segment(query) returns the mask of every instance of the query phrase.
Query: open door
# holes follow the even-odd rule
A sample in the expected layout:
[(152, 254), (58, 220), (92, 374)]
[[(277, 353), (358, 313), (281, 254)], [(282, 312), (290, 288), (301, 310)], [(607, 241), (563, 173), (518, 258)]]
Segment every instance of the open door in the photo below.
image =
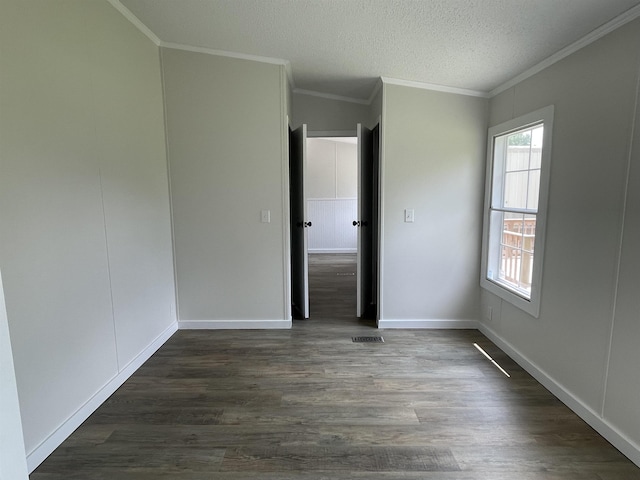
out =
[(357, 130), (358, 146), (358, 219), (352, 223), (358, 228), (357, 243), (357, 317), (375, 319), (377, 315), (377, 292), (378, 234), (379, 158), (379, 125), (370, 130), (358, 123)]
[(306, 148), (307, 126), (303, 125), (293, 131), (289, 130), (289, 160), (290, 194), (290, 207), (291, 257), (292, 313), (294, 318), (299, 319), (309, 318), (308, 258), (308, 239), (307, 228), (311, 226), (311, 222), (306, 222), (306, 204), (304, 194), (304, 188), (306, 164)]

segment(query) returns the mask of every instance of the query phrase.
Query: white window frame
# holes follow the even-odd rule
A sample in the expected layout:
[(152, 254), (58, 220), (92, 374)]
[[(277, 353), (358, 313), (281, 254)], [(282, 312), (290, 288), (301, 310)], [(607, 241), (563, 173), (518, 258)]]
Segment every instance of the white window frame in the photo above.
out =
[[(481, 267), (481, 276), (480, 281), (481, 287), (537, 318), (539, 316), (543, 271), (543, 267), (549, 185), (554, 109), (552, 105), (492, 127), (488, 131), (487, 154), (487, 166), (486, 170)], [(489, 278), (488, 271), (490, 220), (492, 208), (494, 169), (494, 152), (495, 138), (540, 124), (544, 125), (538, 205), (538, 210), (536, 214), (536, 225), (532, 279), (530, 298), (528, 299), (501, 283)]]

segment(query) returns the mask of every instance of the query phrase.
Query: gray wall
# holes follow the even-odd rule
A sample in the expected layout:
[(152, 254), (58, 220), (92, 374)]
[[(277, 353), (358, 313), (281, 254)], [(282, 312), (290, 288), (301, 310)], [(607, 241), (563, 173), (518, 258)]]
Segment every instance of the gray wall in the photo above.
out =
[[(640, 350), (636, 344), (640, 334), (640, 267), (639, 205), (640, 177), (640, 159), (638, 123), (633, 123), (638, 107), (636, 96), (640, 63), (640, 21), (636, 20), (492, 99), (490, 107), (490, 124), (496, 124), (550, 104), (555, 105), (548, 217), (540, 316), (537, 320), (487, 292), (483, 293), (483, 329), (560, 393), (569, 404), (607, 435), (610, 440), (622, 436), (635, 443), (635, 450), (616, 444), (640, 462), (640, 369)], [(494, 312), (489, 320), (488, 306)], [(629, 194), (625, 196), (627, 181)]]
[(370, 106), (361, 104), (298, 93), (293, 93), (293, 120), (292, 125), (296, 127), (304, 123), (308, 125), (308, 130), (313, 136), (313, 132), (351, 132), (351, 136), (355, 136), (357, 123), (367, 124), (370, 116)]
[[(439, 320), (453, 321), (448, 326), (469, 326), (477, 319), (479, 304), (479, 263), (487, 104), (486, 99), (385, 84), (383, 88), (383, 179), (382, 286), (383, 290), (380, 326), (442, 326)], [(404, 223), (404, 209), (415, 209), (415, 223)]]
[(35, 450), (176, 321), (171, 313), (174, 297), (169, 205), (160, 68), (158, 48), (105, 1), (3, 1), (0, 19), (0, 212), (0, 258), (27, 454)]
[[(284, 201), (288, 170), (285, 137), (285, 90), (283, 66), (162, 48), (173, 213), (178, 296), (180, 321), (215, 321), (217, 326), (226, 321), (290, 321), (285, 293), (287, 287), (284, 226), (288, 203)], [(271, 210), (271, 223), (260, 223), (260, 210)], [(236, 329), (241, 323), (228, 324)]]
[(24, 442), (13, 358), (13, 354), (10, 339), (2, 281), (0, 275), (0, 433), (0, 479), (28, 480)]

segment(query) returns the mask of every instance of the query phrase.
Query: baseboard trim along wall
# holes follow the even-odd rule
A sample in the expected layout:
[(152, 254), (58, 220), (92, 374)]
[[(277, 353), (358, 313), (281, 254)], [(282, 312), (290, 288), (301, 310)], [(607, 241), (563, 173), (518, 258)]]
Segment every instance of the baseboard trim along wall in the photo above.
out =
[(640, 447), (618, 430), (605, 419), (589, 407), (567, 390), (558, 382), (492, 330), (484, 324), (479, 324), (479, 330), (496, 345), (567, 406), (633, 462), (640, 467)]
[(393, 329), (395, 328), (400, 329), (478, 329), (479, 322), (475, 320), (465, 319), (454, 320), (450, 319), (378, 319), (378, 328)]
[(217, 330), (215, 329), (234, 330), (255, 329), (259, 330), (268, 329), (288, 329), (292, 328), (292, 320), (183, 320), (178, 322), (180, 330), (205, 329)]
[(61, 425), (46, 439), (32, 451), (27, 454), (27, 467), (30, 474), (101, 405), (167, 341), (178, 329), (178, 325), (175, 321), (168, 327), (116, 375), (110, 380)]

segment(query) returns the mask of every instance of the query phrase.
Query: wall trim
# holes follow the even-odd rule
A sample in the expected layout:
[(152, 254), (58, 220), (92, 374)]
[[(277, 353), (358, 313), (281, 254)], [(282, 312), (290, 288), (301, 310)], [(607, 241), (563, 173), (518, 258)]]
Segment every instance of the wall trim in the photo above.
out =
[(103, 386), (52, 433), (27, 455), (27, 465), (30, 474), (100, 406), (168, 340), (178, 329), (178, 322), (173, 322), (144, 349)]
[(379, 319), (377, 323), (378, 327), (382, 329), (478, 329), (479, 322), (477, 320), (467, 319)]
[(635, 443), (604, 418), (574, 395), (561, 384), (512, 345), (487, 326), (481, 323), (478, 329), (503, 351), (567, 406), (633, 462), (640, 467), (640, 445)]
[(285, 70), (289, 61), (283, 59), (246, 54), (213, 49), (203, 47), (199, 47), (187, 45), (161, 41), (159, 45), (160, 47), (169, 49), (186, 51), (191, 52), (232, 58), (253, 61), (263, 63), (285, 66)]
[(384, 77), (380, 77), (383, 83), (388, 84), (434, 91), (484, 98), (489, 98), (490, 94), (486, 92), (482, 91), (460, 88), (428, 83), (423, 82), (398, 79), (382, 76)]
[(161, 45), (161, 40), (145, 25), (126, 7), (118, 0), (106, 0), (141, 32), (146, 36), (157, 46)]
[[(378, 77), (376, 84), (367, 101), (367, 105), (371, 105), (375, 97), (381, 89), (383, 85), (382, 77)], [(375, 124), (373, 127), (375, 128)]]
[(523, 81), (594, 42), (622, 26), (640, 17), (640, 4), (630, 9), (608, 22), (597, 28), (583, 37), (518, 75), (490, 91), (488, 95), (491, 98)]
[(292, 328), (292, 320), (287, 320), (278, 319), (276, 320), (180, 320), (177, 327), (181, 330), (210, 329), (208, 330), (233, 330), (254, 329), (258, 330), (271, 329), (288, 329)]

